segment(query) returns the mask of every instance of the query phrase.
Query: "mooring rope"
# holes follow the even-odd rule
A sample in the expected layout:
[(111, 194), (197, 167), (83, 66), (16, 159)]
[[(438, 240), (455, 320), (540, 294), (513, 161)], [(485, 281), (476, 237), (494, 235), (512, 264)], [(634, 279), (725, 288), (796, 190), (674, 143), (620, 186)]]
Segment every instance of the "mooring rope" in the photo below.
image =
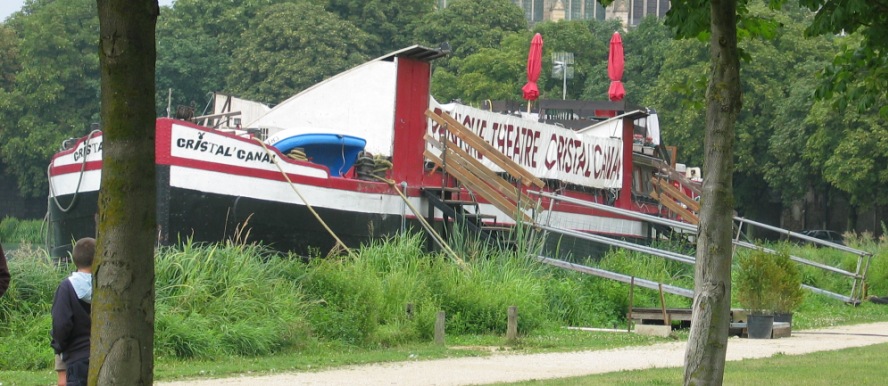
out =
[(290, 186), (303, 202), (309, 210), (325, 229), (336, 241), (336, 243), (333, 248), (329, 251), (328, 256), (332, 255), (336, 251), (341, 248), (345, 250), (350, 256), (352, 252), (339, 238), (313, 208), (292, 182), (287, 174), (283, 169), (272, 152), (271, 152), (262, 141), (257, 138), (252, 138), (257, 142), (258, 142), (270, 157)]
[(393, 188), (411, 210), (419, 221), (422, 227), (430, 234), (437, 245), (449, 255), (451, 259), (455, 261), (461, 268), (466, 269), (466, 264), (449, 246), (446, 242), (434, 229), (411, 203), (404, 193), (398, 188), (394, 180), (392, 180), (377, 176), (372, 176), (379, 180), (385, 182)]
[[(59, 201), (54, 189), (51, 176), (51, 170), (52, 164), (48, 165), (47, 170), (47, 179), (49, 183), (50, 192), (57, 207), (64, 213), (66, 213), (71, 210), (75, 203), (78, 196), (79, 190), (82, 182), (82, 178), (85, 171), (87, 160), (87, 151), (85, 149), (84, 153), (81, 164), (81, 167), (78, 178), (78, 182), (74, 192), (74, 196), (69, 204), (66, 208), (63, 208)], [(84, 143), (84, 149), (89, 148), (89, 142), (93, 135), (100, 132), (99, 130), (93, 130), (88, 135)]]

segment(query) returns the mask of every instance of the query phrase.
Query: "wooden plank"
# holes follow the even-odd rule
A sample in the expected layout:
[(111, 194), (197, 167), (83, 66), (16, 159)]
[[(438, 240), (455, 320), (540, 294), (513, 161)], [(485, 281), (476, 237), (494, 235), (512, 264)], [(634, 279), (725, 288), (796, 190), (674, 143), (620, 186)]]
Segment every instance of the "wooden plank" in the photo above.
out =
[(700, 212), (700, 203), (696, 201), (683, 192), (679, 190), (675, 187), (664, 181), (661, 181), (662, 186), (665, 193), (684, 204), (691, 210), (695, 212)]
[(456, 136), (471, 146), (481, 154), (489, 159), (515, 178), (520, 180), (527, 186), (534, 185), (540, 188), (544, 187), (545, 183), (499, 151), (476, 134), (445, 113), (439, 116), (430, 110), (426, 110), (426, 115), (430, 118), (444, 127)]
[(520, 213), (522, 220), (529, 222), (533, 220), (501, 195), (495, 193), (490, 187), (459, 165), (451, 164), (445, 165), (439, 157), (428, 150), (425, 150), (424, 155), (428, 159), (449, 173), (453, 175), (468, 187), (480, 195), (486, 200), (516, 221), (516, 214)]
[[(452, 156), (461, 164), (472, 169), (478, 177), (488, 182), (504, 194), (508, 196), (512, 201), (517, 203), (521, 197), (521, 193), (519, 188), (511, 184), (488, 168), (482, 163), (457, 146), (451, 141), (444, 139), (448, 152), (448, 156)], [(530, 201), (526, 197), (525, 201)]]
[(667, 196), (662, 197), (655, 191), (651, 191), (651, 197), (652, 197), (660, 202), (670, 210), (678, 215), (686, 221), (692, 224), (698, 224), (699, 220), (696, 215), (687, 210)]
[(484, 181), (473, 175), (462, 167), (458, 165), (451, 164), (444, 166), (445, 170), (461, 179), (461, 182), (476, 192), (489, 202), (505, 213), (508, 216), (514, 220), (518, 220), (516, 217), (519, 212), (523, 221), (533, 221), (530, 217), (525, 214), (515, 205), (486, 185)]
[(448, 123), (445, 127), (464, 141), (466, 141), (481, 154), (489, 158), (505, 170), (511, 170), (510, 174), (514, 177), (521, 180), (527, 186), (533, 185), (543, 189), (545, 183), (516, 162), (501, 152), (475, 133), (464, 126), (447, 113), (444, 113), (441, 117)]
[[(428, 109), (425, 115), (436, 122), (458, 138), (487, 158), (502, 168), (508, 173), (519, 180), (526, 185), (529, 185), (529, 180), (522, 178), (520, 170), (516, 169), (507, 161), (504, 161), (500, 158), (496, 156), (498, 152), (503, 158), (507, 158), (471, 131), (467, 129), (457, 121), (445, 113), (438, 115)], [(494, 151), (490, 153), (486, 152), (485, 143)]]
[(700, 210), (700, 204), (670, 184), (665, 179), (652, 178), (652, 182), (660, 186), (663, 191), (674, 198), (680, 201), (693, 211), (698, 213)]
[(684, 204), (691, 210), (695, 212), (699, 212), (699, 203), (695, 201), (681, 191), (677, 188), (670, 184), (667, 180), (654, 177), (650, 178), (654, 185), (660, 187), (663, 192), (675, 200), (677, 200)]
[(635, 326), (635, 333), (648, 336), (669, 337), (672, 331), (671, 325), (649, 325), (639, 324)]
[[(638, 320), (655, 320), (662, 321), (664, 317), (661, 308), (639, 308), (635, 307), (627, 314), (627, 318)], [(668, 320), (673, 321), (692, 321), (692, 309), (683, 309), (667, 308), (666, 312), (668, 315)]]
[(481, 180), (486, 182), (517, 206), (529, 208), (539, 211), (537, 203), (528, 196), (523, 194), (519, 188), (514, 186), (497, 174), (492, 171), (474, 157), (446, 138), (443, 139), (443, 143), (430, 137), (426, 133), (427, 142), (435, 147), (443, 150), (445, 146), (448, 151), (446, 157), (454, 160), (470, 171)]
[(670, 210), (678, 215), (690, 223), (695, 225), (699, 223), (699, 220), (696, 215), (695, 215), (672, 200), (667, 196), (663, 198), (655, 191), (652, 191), (650, 194), (652, 198), (656, 199), (660, 202)]
[(427, 109), (426, 115), (433, 120), (438, 123), (481, 154), (489, 159), (504, 170), (527, 186), (531, 185), (531, 180), (523, 176), (522, 168), (509, 159), (482, 139), (445, 113), (440, 116)]
[[(433, 139), (426, 133), (428, 143), (443, 151), (445, 147), (449, 150), (446, 156), (448, 159), (452, 157), (459, 163), (471, 171), (481, 179), (487, 181), (514, 203), (518, 203), (520, 198), (520, 192), (517, 187), (513, 186), (488, 168), (475, 158), (471, 156), (452, 142), (445, 138), (443, 143)], [(532, 202), (529, 198), (521, 201)]]
[[(520, 198), (514, 187), (510, 186), (507, 182), (503, 180), (498, 176), (485, 173), (490, 171), (482, 166), (480, 168), (468, 159), (460, 157), (460, 155), (454, 152), (453, 149), (448, 149), (447, 156), (448, 162), (455, 162), (467, 170), (480, 180), (485, 182), (511, 202), (517, 205)], [(525, 198), (524, 202), (529, 201), (529, 198)]]
[(425, 134), (423, 138), (427, 143), (440, 150), (443, 150), (444, 148), (443, 144), (431, 135), (429, 134)]

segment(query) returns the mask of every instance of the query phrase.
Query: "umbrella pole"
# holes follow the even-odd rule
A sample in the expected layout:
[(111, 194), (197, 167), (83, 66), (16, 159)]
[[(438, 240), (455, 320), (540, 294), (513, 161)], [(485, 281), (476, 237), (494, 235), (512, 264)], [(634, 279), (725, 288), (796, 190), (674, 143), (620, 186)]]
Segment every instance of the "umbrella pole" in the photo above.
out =
[(533, 103), (529, 100), (528, 99), (527, 110), (528, 115), (531, 111), (531, 103)]

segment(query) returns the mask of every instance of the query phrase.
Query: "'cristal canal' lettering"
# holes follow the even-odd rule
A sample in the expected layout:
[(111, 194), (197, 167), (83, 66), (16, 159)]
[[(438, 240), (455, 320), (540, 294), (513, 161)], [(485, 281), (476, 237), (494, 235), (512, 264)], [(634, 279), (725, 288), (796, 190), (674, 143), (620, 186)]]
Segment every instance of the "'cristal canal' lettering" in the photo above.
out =
[(586, 143), (572, 138), (557, 135), (553, 133), (550, 138), (549, 151), (546, 155), (545, 164), (546, 169), (600, 179), (613, 179), (619, 177), (621, 172), (622, 162), (617, 148), (613, 147), (604, 148), (597, 144)]
[(102, 153), (102, 142), (98, 142), (100, 143), (95, 143), (87, 144), (81, 147), (73, 152), (73, 157), (75, 162), (79, 161), (83, 158), (91, 154), (98, 153)]
[(275, 155), (262, 150), (246, 150), (231, 146), (222, 145), (207, 141), (203, 139), (204, 134), (200, 134), (197, 140), (193, 139), (179, 138), (176, 141), (176, 147), (184, 149), (193, 150), (217, 156), (232, 157), (241, 160), (249, 162), (255, 161), (260, 162), (273, 163)]

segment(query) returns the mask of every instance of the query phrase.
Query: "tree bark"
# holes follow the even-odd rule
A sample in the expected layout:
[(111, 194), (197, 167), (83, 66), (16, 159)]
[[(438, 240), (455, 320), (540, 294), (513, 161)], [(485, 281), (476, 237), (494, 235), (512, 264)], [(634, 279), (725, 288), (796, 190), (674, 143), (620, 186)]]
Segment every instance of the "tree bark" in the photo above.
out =
[(157, 0), (97, 0), (100, 25), (99, 51), (101, 72), (101, 117), (103, 133), (103, 166), (99, 202), (98, 248), (94, 265), (91, 348), (89, 378), (89, 385), (149, 385), (153, 383), (154, 289), (154, 252), (156, 225), (155, 146), (155, 27), (159, 10)]
[(693, 303), (692, 325), (685, 357), (684, 385), (721, 385), (723, 380), (730, 317), (733, 205), (732, 180), (733, 168), (733, 145), (735, 134), (735, 123), (741, 107), (736, 21), (736, 0), (711, 0), (711, 36), (710, 40), (711, 72), (706, 98), (707, 103), (704, 167), (704, 178), (695, 270), (695, 295)]

